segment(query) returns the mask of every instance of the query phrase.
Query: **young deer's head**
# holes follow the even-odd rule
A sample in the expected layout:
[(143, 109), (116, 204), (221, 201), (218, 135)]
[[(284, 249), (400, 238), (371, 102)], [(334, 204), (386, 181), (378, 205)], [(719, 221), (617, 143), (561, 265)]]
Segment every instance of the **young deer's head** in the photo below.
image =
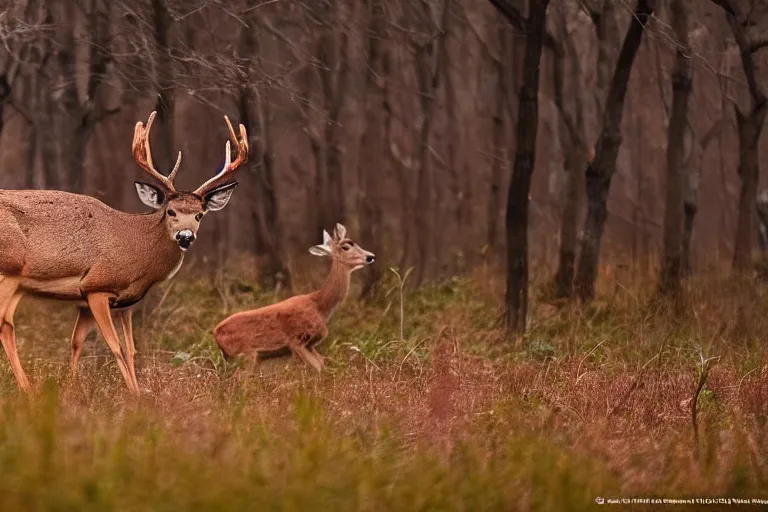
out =
[(350, 270), (350, 272), (356, 270), (372, 263), (375, 261), (375, 255), (363, 249), (352, 240), (346, 236), (346, 228), (342, 225), (337, 223), (332, 236), (328, 234), (324, 229), (323, 234), (323, 244), (311, 247), (309, 251), (312, 255), (325, 257), (329, 256), (335, 261), (339, 262)]
[(201, 219), (209, 211), (216, 211), (225, 207), (237, 185), (237, 181), (228, 181), (235, 170), (247, 160), (249, 148), (247, 134), (244, 126), (239, 124), (240, 140), (236, 135), (229, 119), (225, 116), (231, 139), (237, 150), (237, 158), (232, 162), (230, 144), (228, 140), (225, 147), (225, 162), (220, 172), (193, 191), (177, 191), (173, 183), (181, 162), (181, 151), (172, 171), (167, 177), (158, 172), (153, 165), (149, 141), (149, 135), (156, 112), (152, 112), (146, 125), (140, 122), (136, 124), (132, 148), (135, 159), (142, 168), (159, 181), (160, 186), (138, 181), (135, 184), (140, 200), (153, 209), (163, 211), (163, 216), (168, 235), (172, 241), (176, 242), (182, 251), (186, 251), (195, 240)]

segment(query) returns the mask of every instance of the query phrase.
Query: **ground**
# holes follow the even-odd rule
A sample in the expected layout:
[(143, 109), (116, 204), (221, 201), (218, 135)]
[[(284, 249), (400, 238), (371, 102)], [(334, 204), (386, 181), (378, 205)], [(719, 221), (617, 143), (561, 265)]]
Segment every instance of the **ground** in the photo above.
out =
[[(68, 338), (76, 316), (71, 306), (25, 300), (16, 319), (23, 359), (37, 390), (30, 398), (19, 393), (5, 359), (0, 366), (0, 510), (583, 510), (595, 508), (595, 498), (768, 498), (768, 359), (766, 351), (768, 292), (753, 281), (712, 277), (689, 283), (684, 303), (676, 309), (654, 298), (648, 285), (608, 280), (599, 299), (587, 307), (548, 302), (546, 286), (536, 285), (529, 334), (509, 340), (498, 326), (501, 283), (489, 269), (472, 275), (405, 293), (401, 339), (399, 289), (395, 276), (366, 304), (352, 299), (337, 311), (322, 350), (328, 359), (322, 375), (289, 358), (268, 361), (257, 374), (224, 363), (209, 332), (227, 313), (272, 302), (274, 298), (243, 277), (179, 278), (155, 291), (136, 315), (136, 337), (144, 345), (137, 364), (142, 397), (132, 400), (102, 340), (88, 340), (79, 379), (68, 377)], [(696, 422), (692, 415), (697, 384)]]

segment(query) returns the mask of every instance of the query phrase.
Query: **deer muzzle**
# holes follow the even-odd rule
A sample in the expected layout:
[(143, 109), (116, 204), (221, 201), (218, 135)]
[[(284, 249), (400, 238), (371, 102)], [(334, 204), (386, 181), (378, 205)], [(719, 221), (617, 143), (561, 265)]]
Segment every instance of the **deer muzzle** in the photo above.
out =
[(190, 229), (186, 229), (180, 231), (176, 233), (175, 237), (180, 248), (185, 251), (189, 248), (196, 238), (194, 233)]

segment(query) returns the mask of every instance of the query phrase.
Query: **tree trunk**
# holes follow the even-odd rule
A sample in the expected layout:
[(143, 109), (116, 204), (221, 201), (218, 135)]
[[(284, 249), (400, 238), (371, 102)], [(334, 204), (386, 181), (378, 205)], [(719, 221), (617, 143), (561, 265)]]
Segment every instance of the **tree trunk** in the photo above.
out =
[(688, 39), (688, 17), (684, 0), (673, 0), (671, 6), (672, 22), (678, 45), (673, 80), (673, 94), (670, 120), (668, 128), (666, 202), (663, 231), (663, 249), (659, 291), (663, 295), (677, 296), (681, 289), (681, 268), (683, 245), (684, 198), (683, 193), (683, 163), (684, 137), (687, 124), (688, 101), (692, 90), (692, 76), (690, 50)]
[(497, 84), (495, 88), (495, 103), (493, 117), (491, 154), (492, 153), (490, 190), (487, 214), (487, 236), (488, 254), (496, 257), (498, 253), (498, 241), (500, 212), (502, 203), (501, 190), (505, 175), (508, 168), (507, 157), (504, 145), (504, 140), (506, 135), (510, 85), (507, 81), (511, 74), (506, 67), (517, 70), (517, 51), (512, 47), (509, 28), (500, 23), (498, 31), (500, 45), (499, 58), (495, 62)]
[[(360, 143), (362, 154), (358, 164), (358, 178), (360, 190), (359, 203), (361, 244), (383, 259), (386, 249), (381, 241), (382, 229), (382, 204), (380, 176), (386, 175), (388, 167), (384, 157), (386, 150), (385, 115), (386, 91), (385, 82), (388, 78), (387, 50), (383, 44), (385, 15), (382, 0), (367, 0), (370, 16), (366, 40), (368, 69), (365, 87), (366, 108), (365, 113), (365, 123)], [(382, 267), (374, 265), (366, 272), (361, 295), (366, 298), (371, 295), (382, 276)], [(372, 169), (371, 162), (381, 161), (381, 166)]]
[(683, 211), (684, 215), (683, 224), (681, 266), (680, 270), (682, 279), (692, 276), (692, 264), (691, 247), (694, 223), (697, 210), (697, 203), (685, 201)]
[[(342, 223), (346, 221), (346, 211), (344, 187), (341, 116), (347, 91), (349, 71), (348, 40), (345, 27), (325, 28), (327, 33), (322, 37), (318, 47), (318, 58), (320, 65), (320, 78), (327, 118), (324, 129), (325, 160), (325, 191), (326, 195), (322, 196), (326, 213), (326, 228), (329, 229), (338, 222)], [(338, 23), (341, 23), (338, 13), (340, 9), (338, 2), (328, 3), (326, 13)]]
[(275, 188), (275, 163), (272, 153), (272, 141), (270, 127), (269, 101), (262, 97), (251, 78), (251, 62), (262, 69), (261, 49), (257, 35), (251, 26), (242, 28), (237, 56), (244, 80), (240, 87), (238, 102), (239, 118), (249, 134), (249, 145), (258, 156), (246, 164), (254, 187), (252, 209), (257, 245), (257, 254), (264, 257), (259, 260), (258, 276), (260, 286), (265, 289), (292, 288), (291, 273), (284, 263), (281, 225), (279, 221), (279, 212)]
[(695, 217), (697, 213), (697, 201), (703, 157), (709, 144), (721, 130), (725, 123), (723, 118), (712, 126), (700, 140), (696, 140), (696, 134), (692, 133), (692, 145), (691, 154), (685, 166), (685, 179), (686, 183), (684, 195), (684, 215), (681, 272), (683, 278), (689, 277), (692, 273), (692, 260), (691, 247)]
[(578, 221), (581, 214), (584, 201), (584, 175), (581, 169), (590, 161), (589, 157), (585, 157), (580, 151), (576, 151), (566, 157), (565, 171), (566, 175), (565, 194), (565, 199), (561, 214), (560, 244), (558, 266), (554, 281), (554, 292), (556, 298), (570, 298), (573, 293), (573, 282), (576, 263), (578, 240)]
[(736, 272), (744, 272), (751, 269), (752, 249), (755, 232), (754, 220), (756, 213), (757, 192), (759, 179), (759, 141), (768, 103), (765, 94), (757, 82), (755, 66), (752, 56), (752, 49), (746, 33), (745, 26), (738, 20), (731, 0), (712, 0), (715, 4), (723, 8), (739, 49), (739, 53), (750, 94), (752, 106), (750, 113), (746, 116), (736, 107), (739, 141), (739, 171), (741, 186), (738, 209), (738, 221), (734, 248), (733, 267)]
[(755, 234), (755, 221), (758, 185), (759, 181), (759, 141), (766, 114), (767, 103), (764, 99), (761, 104), (755, 106), (747, 117), (736, 107), (739, 141), (739, 165), (738, 170), (741, 181), (738, 209), (738, 221), (734, 248), (733, 267), (736, 272), (745, 272), (751, 270), (753, 241)]
[[(421, 285), (426, 277), (426, 269), (436, 264), (432, 260), (434, 249), (435, 227), (435, 211), (433, 198), (434, 182), (433, 158), (430, 151), (430, 140), (432, 133), (432, 126), (437, 105), (435, 101), (441, 74), (441, 69), (445, 63), (444, 55), (446, 42), (445, 22), (447, 21), (448, 5), (449, 0), (446, 0), (442, 17), (440, 35), (433, 41), (415, 45), (416, 57), (414, 61), (418, 83), (422, 116), (418, 154), (418, 173), (415, 212), (415, 223), (418, 254), (413, 280), (415, 286)], [(423, 0), (419, 1), (423, 22), (430, 22), (431, 14), (428, 4)]]
[(168, 33), (170, 29), (171, 18), (168, 12), (166, 0), (152, 0), (155, 42), (157, 47), (158, 57), (155, 66), (155, 78), (157, 82), (157, 96), (155, 106), (157, 114), (153, 132), (155, 140), (153, 145), (158, 151), (153, 151), (153, 156), (157, 169), (167, 174), (172, 168), (176, 159), (176, 153), (173, 142), (173, 119), (175, 107), (174, 80), (173, 62), (169, 42)]
[(432, 158), (429, 151), (431, 130), (433, 116), (434, 94), (435, 88), (431, 87), (433, 80), (430, 70), (426, 65), (430, 60), (427, 55), (417, 61), (417, 65), (420, 69), (419, 74), (422, 119), (418, 155), (418, 172), (415, 214), (415, 221), (418, 256), (414, 276), (415, 286), (421, 285), (425, 276), (425, 269), (432, 255), (432, 237), (431, 231), (434, 227), (432, 220), (432, 203), (433, 181)]
[[(567, 40), (567, 45), (557, 44), (555, 48), (555, 57), (553, 65), (555, 100), (564, 134), (561, 138), (565, 160), (566, 183), (564, 189), (564, 204), (561, 212), (560, 245), (557, 271), (554, 280), (554, 293), (556, 298), (570, 298), (573, 292), (573, 279), (576, 261), (578, 237), (578, 225), (584, 200), (584, 184), (583, 167), (592, 160), (591, 151), (588, 147), (584, 114), (584, 103), (581, 71), (578, 61), (578, 56), (573, 39), (564, 25), (561, 36)], [(565, 107), (565, 74), (567, 57), (572, 63), (574, 70), (570, 88), (575, 110), (575, 120)]]
[(600, 246), (607, 216), (607, 202), (609, 189), (622, 139), (621, 128), (624, 101), (634, 59), (641, 43), (645, 26), (654, 10), (650, 0), (638, 0), (632, 19), (621, 49), (612, 80), (604, 114), (602, 131), (597, 145), (595, 158), (586, 171), (586, 187), (588, 203), (588, 211), (584, 226), (580, 250), (580, 258), (575, 283), (576, 290), (580, 299), (589, 300), (594, 298)]
[(71, 22), (74, 15), (65, 8), (66, 17), (63, 23), (69, 23), (63, 45), (59, 51), (59, 61), (64, 79), (69, 82), (65, 88), (63, 104), (70, 117), (71, 137), (64, 152), (67, 156), (66, 164), (67, 184), (70, 191), (81, 194), (85, 189), (85, 163), (87, 148), (97, 125), (105, 116), (100, 90), (107, 70), (107, 66), (109, 10), (112, 3), (103, 4), (98, 0), (93, 0), (89, 7), (88, 15), (89, 45), (88, 78), (86, 97), (82, 104), (79, 99), (74, 78), (78, 71), (78, 63), (76, 57), (76, 28)]
[(526, 38), (523, 66), (523, 83), (520, 90), (519, 111), (516, 128), (517, 148), (511, 181), (509, 186), (506, 219), (507, 257), (506, 326), (509, 331), (516, 333), (523, 333), (526, 327), (528, 303), (528, 209), (531, 180), (534, 169), (538, 121), (538, 99), (541, 55), (546, 24), (546, 12), (550, 0), (532, 0)]
[(490, 188), (490, 196), (488, 204), (488, 212), (487, 237), (488, 251), (491, 255), (496, 253), (498, 242), (498, 227), (499, 213), (501, 202), (501, 187), (506, 161), (504, 150), (502, 146), (505, 133), (504, 112), (503, 114), (504, 105), (501, 89), (497, 93), (496, 111), (493, 116), (492, 147), (493, 151), (491, 167), (492, 174)]

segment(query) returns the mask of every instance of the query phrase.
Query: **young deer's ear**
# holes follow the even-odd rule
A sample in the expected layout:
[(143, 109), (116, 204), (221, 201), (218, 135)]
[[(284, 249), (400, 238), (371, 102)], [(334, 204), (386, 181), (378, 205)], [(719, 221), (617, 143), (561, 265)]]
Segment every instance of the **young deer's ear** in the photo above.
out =
[(346, 236), (346, 231), (347, 233), (346, 227), (339, 223), (337, 223), (335, 227), (334, 234), (335, 239), (338, 240), (343, 240)]
[(323, 257), (331, 256), (331, 250), (330, 246), (331, 238), (327, 231), (323, 230), (323, 244), (317, 245), (310, 248), (309, 251), (312, 255)]
[(220, 210), (226, 206), (230, 199), (234, 190), (239, 183), (235, 181), (221, 186), (206, 194), (204, 198), (204, 207), (206, 211), (216, 211)]
[(331, 251), (329, 247), (325, 245), (316, 245), (309, 249), (310, 254), (317, 256), (324, 257), (331, 256)]
[(165, 193), (159, 188), (153, 185), (147, 183), (136, 181), (135, 186), (140, 200), (146, 205), (154, 209), (159, 209), (165, 201)]

